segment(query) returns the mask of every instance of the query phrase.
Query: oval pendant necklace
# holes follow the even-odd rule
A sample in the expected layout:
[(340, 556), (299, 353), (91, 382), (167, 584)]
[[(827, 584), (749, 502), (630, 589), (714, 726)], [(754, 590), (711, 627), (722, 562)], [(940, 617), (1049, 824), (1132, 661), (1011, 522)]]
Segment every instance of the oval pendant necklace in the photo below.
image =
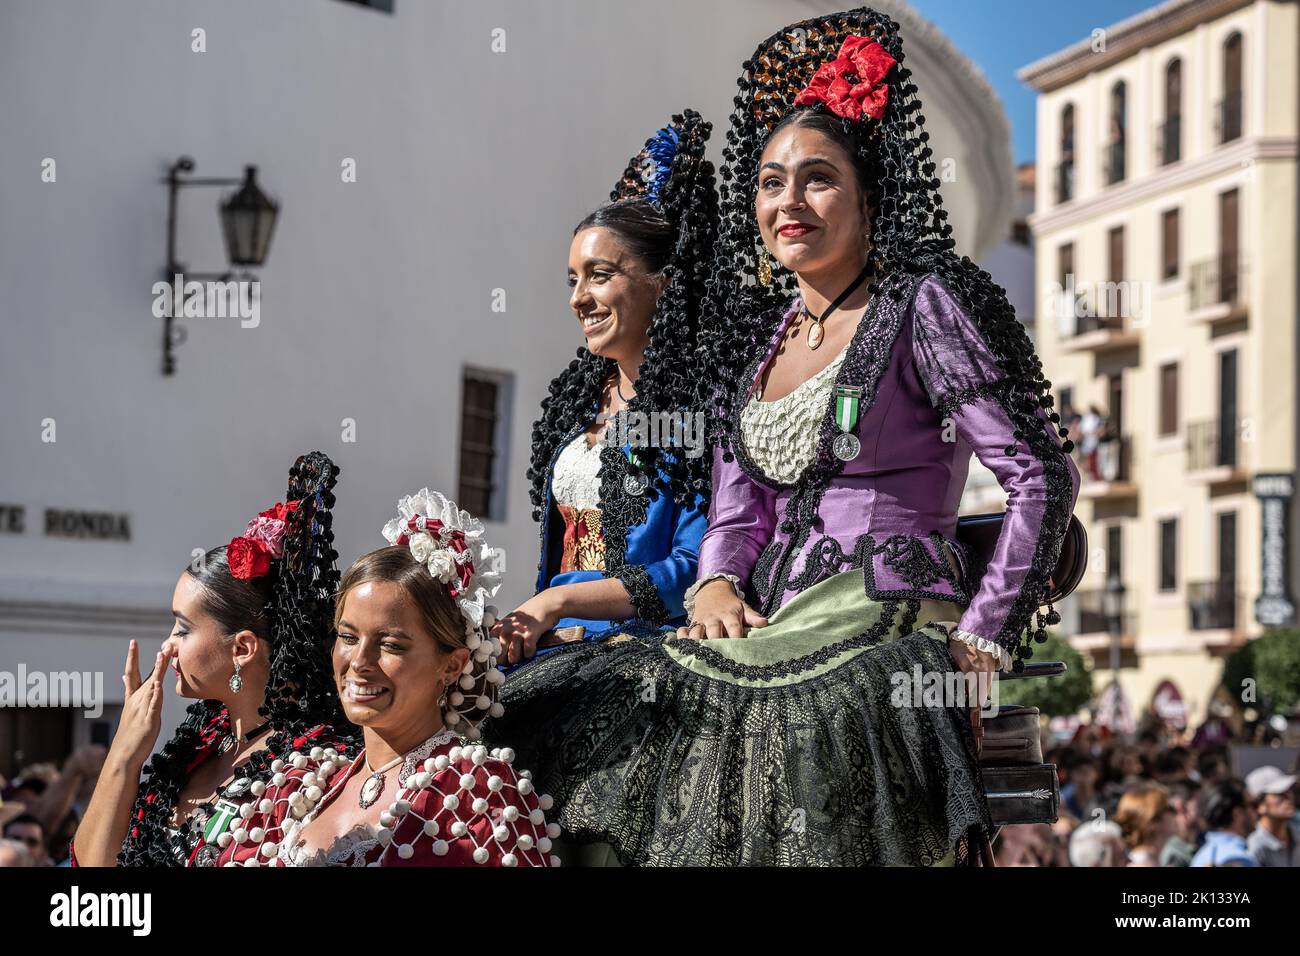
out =
[(368, 755), (365, 759), (366, 769), (370, 771), (370, 775), (364, 783), (359, 794), (358, 803), (361, 810), (372, 806), (382, 793), (385, 786), (387, 772), (403, 760), (404, 755), (400, 755), (376, 770), (370, 766)]
[(807, 346), (810, 351), (816, 350), (822, 343), (824, 336), (822, 324), (865, 280), (869, 273), (870, 267), (867, 263), (853, 281), (830, 305), (820, 316), (813, 316), (804, 305), (803, 313), (812, 319), (812, 324), (809, 328), (806, 339)]

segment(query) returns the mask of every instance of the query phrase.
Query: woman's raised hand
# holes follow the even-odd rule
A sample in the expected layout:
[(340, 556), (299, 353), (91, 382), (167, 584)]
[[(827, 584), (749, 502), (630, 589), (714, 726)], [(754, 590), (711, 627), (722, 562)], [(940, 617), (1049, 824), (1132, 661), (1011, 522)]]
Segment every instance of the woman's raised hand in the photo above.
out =
[(165, 647), (156, 656), (153, 669), (147, 677), (142, 677), (139, 668), (139, 651), (137, 642), (132, 640), (129, 647), (123, 677), (125, 698), (117, 732), (113, 741), (113, 750), (134, 765), (142, 765), (154, 748), (161, 729), (161, 711), (164, 694), (162, 683), (171, 652)]

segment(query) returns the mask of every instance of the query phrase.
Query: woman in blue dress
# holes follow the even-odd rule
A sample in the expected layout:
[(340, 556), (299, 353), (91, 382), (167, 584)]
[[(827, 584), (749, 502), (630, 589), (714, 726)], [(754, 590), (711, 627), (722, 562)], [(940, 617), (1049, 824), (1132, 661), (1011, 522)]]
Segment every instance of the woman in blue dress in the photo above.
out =
[(553, 380), (533, 432), (531, 498), (542, 535), (535, 595), (497, 622), (492, 632), (502, 643), (502, 662), (515, 665), (570, 644), (602, 640), (615, 634), (649, 633), (684, 622), (683, 594), (696, 578), (699, 542), (705, 530), (710, 461), (705, 452), (701, 395), (708, 384), (693, 366), (719, 209), (711, 164), (703, 156), (711, 125), (690, 109), (655, 134), (631, 161), (605, 204), (582, 220), (575, 230), (569, 254), (570, 305), (586, 341), (568, 368)]

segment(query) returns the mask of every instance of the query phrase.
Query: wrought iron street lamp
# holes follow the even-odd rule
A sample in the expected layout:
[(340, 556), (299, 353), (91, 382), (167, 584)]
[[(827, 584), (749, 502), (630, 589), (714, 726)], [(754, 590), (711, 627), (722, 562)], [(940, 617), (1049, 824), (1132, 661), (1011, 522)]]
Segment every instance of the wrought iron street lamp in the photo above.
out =
[[(195, 166), (192, 157), (182, 156), (171, 167), (163, 183), (168, 186), (167, 260), (165, 278), (170, 283), (182, 274), (186, 281), (230, 281), (235, 275), (233, 268), (242, 269), (241, 275), (249, 275), (248, 269), (263, 266), (266, 259), (280, 206), (262, 191), (256, 181), (257, 166), (245, 165), (244, 179), (189, 177)], [(180, 188), (192, 186), (237, 186), (241, 188), (220, 202), (219, 209), (227, 256), (232, 269), (222, 273), (188, 273), (176, 254), (177, 199)], [(185, 329), (175, 324), (175, 309), (169, 309), (164, 317), (163, 354), (163, 373), (170, 376), (175, 370), (174, 348), (185, 341)]]

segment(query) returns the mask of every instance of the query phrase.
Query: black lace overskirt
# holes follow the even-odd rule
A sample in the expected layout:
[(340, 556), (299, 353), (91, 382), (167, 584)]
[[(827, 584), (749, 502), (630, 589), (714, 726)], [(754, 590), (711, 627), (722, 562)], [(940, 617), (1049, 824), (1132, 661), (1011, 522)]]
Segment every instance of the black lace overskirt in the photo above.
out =
[[(956, 851), (957, 863), (969, 862), (968, 836), (990, 827), (966, 709), (893, 706), (893, 674), (954, 670), (946, 645), (924, 630), (881, 641), (878, 633), (849, 661), (803, 681), (788, 674), (768, 684), (697, 673), (668, 652), (691, 643), (662, 636), (574, 645), (511, 672), (503, 693), (505, 715), (484, 729), (492, 743), (513, 747), (542, 790), (557, 802), (549, 816), (563, 826), (566, 840), (610, 843), (624, 865), (933, 865)], [(895, 629), (906, 613), (895, 605), (883, 622)]]

